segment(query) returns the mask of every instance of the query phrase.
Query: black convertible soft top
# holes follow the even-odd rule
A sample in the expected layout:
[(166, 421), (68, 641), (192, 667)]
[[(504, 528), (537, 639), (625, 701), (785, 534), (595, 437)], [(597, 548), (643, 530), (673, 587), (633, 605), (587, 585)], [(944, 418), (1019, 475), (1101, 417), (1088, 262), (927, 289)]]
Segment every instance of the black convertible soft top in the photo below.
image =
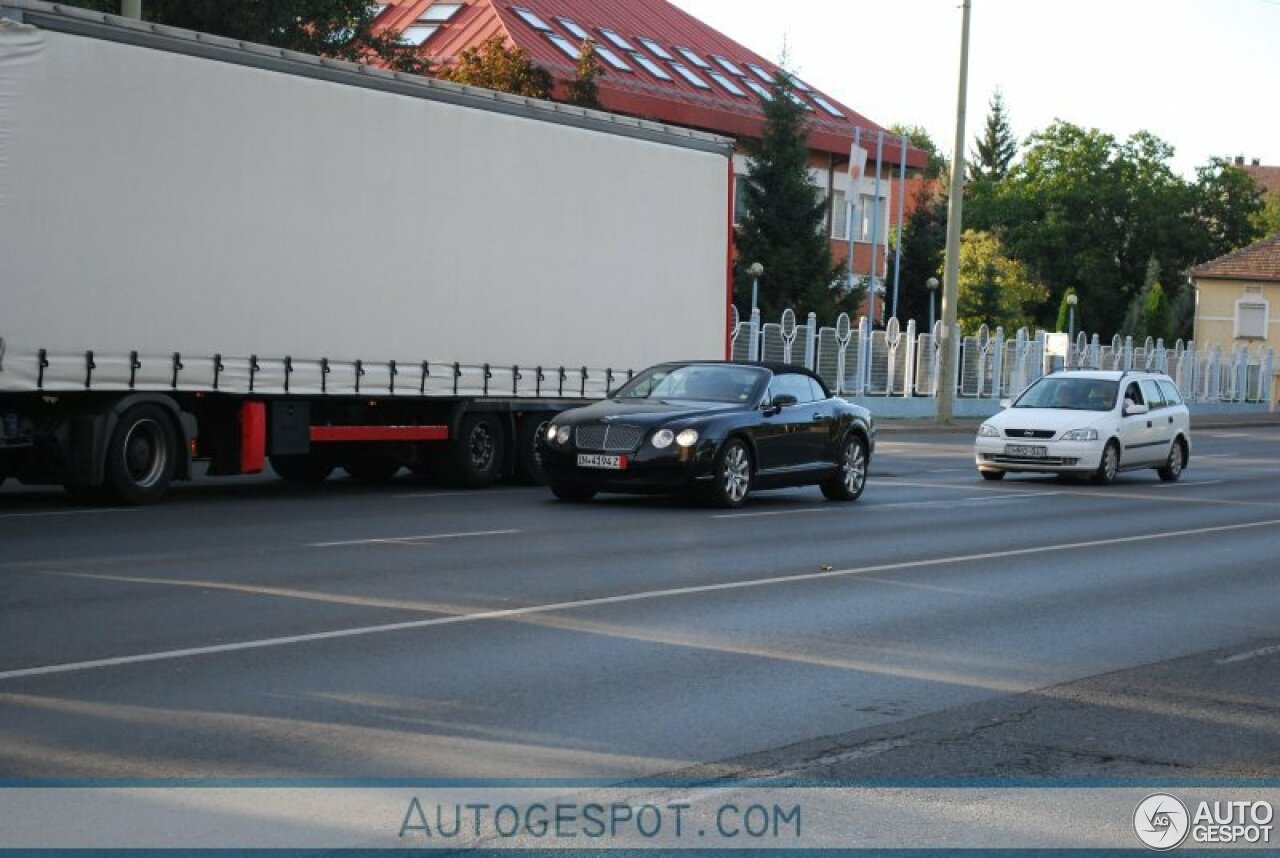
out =
[(696, 360), (680, 361), (665, 361), (660, 366), (674, 366), (699, 364), (704, 365), (722, 365), (752, 367), (765, 369), (774, 374), (798, 374), (806, 376), (817, 382), (827, 397), (831, 397), (831, 392), (826, 386), (822, 378), (806, 367), (778, 362), (723, 360)]

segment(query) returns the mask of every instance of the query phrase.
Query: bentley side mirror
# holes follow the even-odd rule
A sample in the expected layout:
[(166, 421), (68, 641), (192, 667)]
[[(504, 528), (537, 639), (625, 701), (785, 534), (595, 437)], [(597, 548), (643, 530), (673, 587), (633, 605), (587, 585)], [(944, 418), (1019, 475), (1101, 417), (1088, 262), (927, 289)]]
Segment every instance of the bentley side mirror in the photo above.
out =
[(764, 409), (768, 415), (778, 414), (785, 407), (795, 405), (798, 401), (794, 395), (786, 394), (777, 394)]
[(1008, 398), (1004, 398), (999, 401), (999, 407), (1002, 409), (1008, 409), (1012, 407), (1012, 399)]

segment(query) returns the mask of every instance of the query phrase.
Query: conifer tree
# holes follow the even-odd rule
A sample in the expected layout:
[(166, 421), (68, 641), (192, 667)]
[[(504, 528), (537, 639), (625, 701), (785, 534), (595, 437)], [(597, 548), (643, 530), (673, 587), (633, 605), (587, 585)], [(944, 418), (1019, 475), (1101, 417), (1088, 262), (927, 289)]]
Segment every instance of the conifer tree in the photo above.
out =
[[(776, 76), (769, 97), (761, 102), (765, 117), (762, 139), (748, 143), (748, 172), (743, 183), (745, 211), (736, 239), (737, 254), (735, 300), (744, 318), (749, 314), (752, 279), (747, 270), (755, 261), (763, 264), (765, 274), (758, 280), (762, 318), (773, 320), (789, 307), (801, 317), (811, 310), (828, 319), (837, 309), (832, 287), (841, 276), (833, 264), (825, 223), (828, 203), (821, 189), (811, 181), (808, 166), (807, 120), (804, 107), (793, 98), (793, 80), (784, 70)], [(854, 294), (842, 303), (842, 309), (854, 312), (858, 295)]]

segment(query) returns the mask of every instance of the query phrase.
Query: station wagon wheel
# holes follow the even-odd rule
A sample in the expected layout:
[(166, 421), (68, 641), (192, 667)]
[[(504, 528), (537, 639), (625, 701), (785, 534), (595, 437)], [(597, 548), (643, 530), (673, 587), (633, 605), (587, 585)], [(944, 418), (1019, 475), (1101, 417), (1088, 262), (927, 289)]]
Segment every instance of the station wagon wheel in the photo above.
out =
[(734, 508), (742, 506), (750, 492), (752, 479), (752, 462), (750, 453), (741, 440), (731, 439), (724, 444), (717, 458), (713, 476), (712, 495), (714, 501), (717, 505), (728, 508)]
[(1165, 466), (1157, 469), (1158, 477), (1165, 482), (1173, 482), (1179, 479), (1186, 463), (1186, 449), (1182, 440), (1178, 438), (1173, 443)]
[(839, 472), (819, 485), (823, 494), (827, 499), (835, 501), (853, 501), (859, 498), (865, 488), (868, 461), (866, 453), (866, 445), (858, 435), (849, 435), (842, 446)]
[(1094, 482), (1100, 485), (1112, 485), (1115, 481), (1118, 472), (1120, 455), (1117, 442), (1113, 440), (1108, 442), (1103, 452), (1099, 467), (1093, 477)]

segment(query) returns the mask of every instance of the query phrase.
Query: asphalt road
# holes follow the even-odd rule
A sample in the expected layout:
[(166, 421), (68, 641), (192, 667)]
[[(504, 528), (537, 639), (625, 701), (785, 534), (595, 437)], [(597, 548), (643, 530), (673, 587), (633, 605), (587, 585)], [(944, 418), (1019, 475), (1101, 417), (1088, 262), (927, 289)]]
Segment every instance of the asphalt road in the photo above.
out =
[[(558, 504), (541, 488), (445, 491), (406, 479), (377, 490), (336, 479), (319, 491), (298, 491), (270, 478), (186, 485), (158, 508), (93, 510), (74, 507), (58, 492), (4, 487), (0, 496), (0, 776), (640, 776), (690, 770), (905, 774), (1106, 773), (1127, 753), (1140, 760), (1157, 718), (1168, 742), (1185, 741), (1196, 772), (1277, 773), (1280, 737), (1280, 426), (1200, 431), (1183, 482), (1161, 485), (1153, 472), (1128, 473), (1109, 489), (1027, 476), (985, 484), (972, 469), (967, 436), (883, 432), (866, 494), (856, 505), (829, 504), (813, 488), (759, 496), (743, 511), (725, 512), (672, 500), (605, 498), (585, 507)], [(1056, 770), (1048, 753), (1017, 764), (1034, 712), (1048, 735), (1066, 730), (1071, 751)]]

